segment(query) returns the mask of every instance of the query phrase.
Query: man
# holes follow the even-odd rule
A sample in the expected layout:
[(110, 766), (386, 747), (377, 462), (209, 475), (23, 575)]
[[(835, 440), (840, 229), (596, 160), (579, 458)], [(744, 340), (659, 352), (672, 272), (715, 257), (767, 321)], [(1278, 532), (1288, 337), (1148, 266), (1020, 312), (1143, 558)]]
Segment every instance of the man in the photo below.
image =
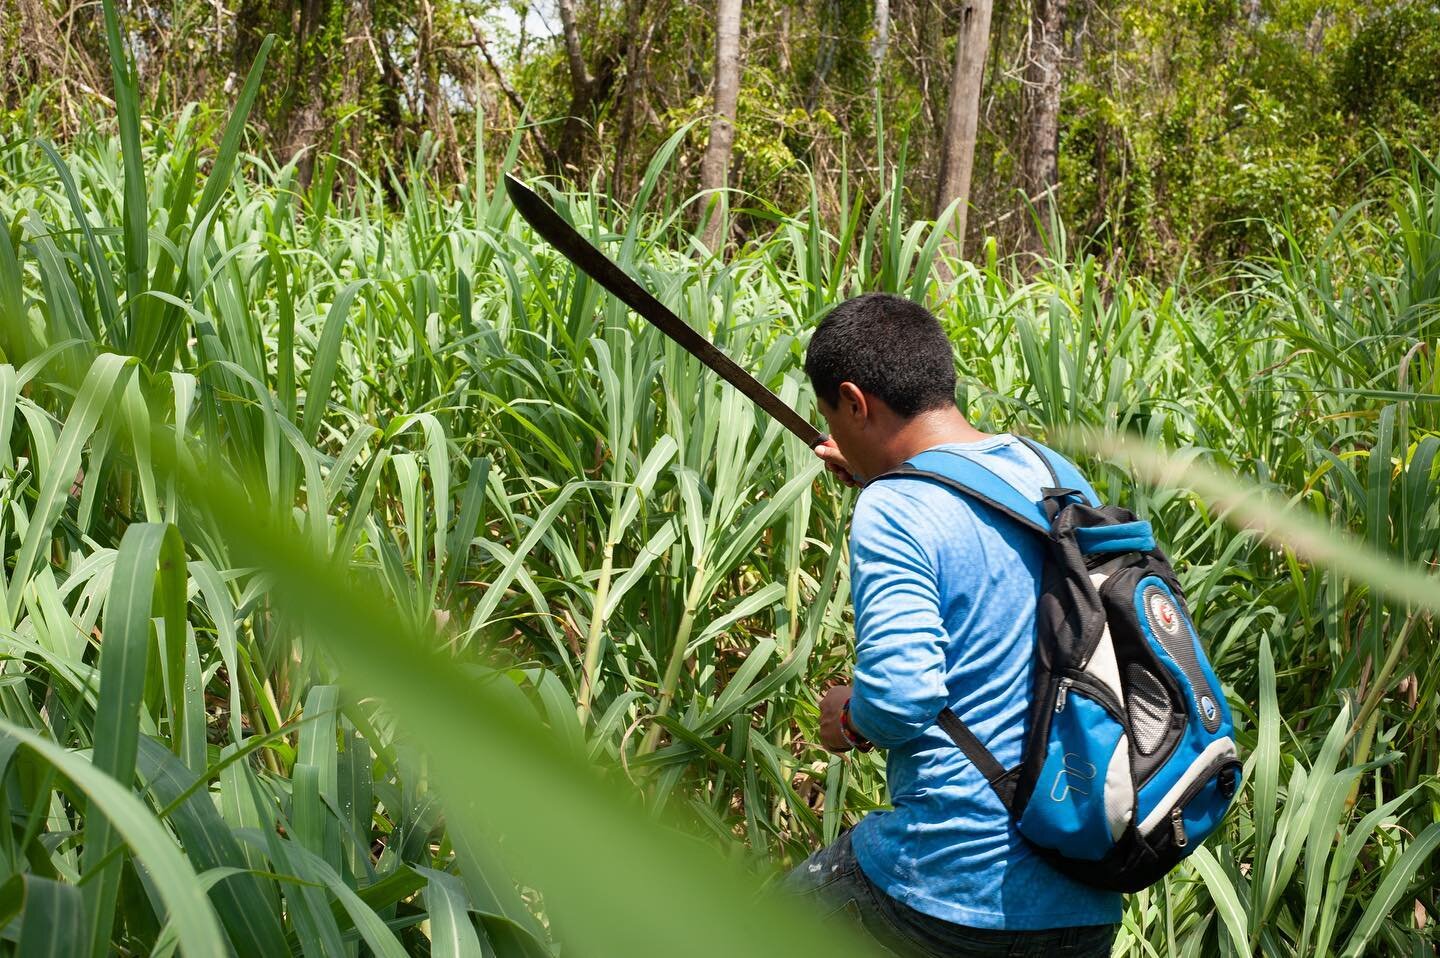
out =
[(887, 781), (893, 810), (873, 812), (830, 847), (820, 850), (786, 877), (785, 886), (819, 901), (830, 912), (847, 912), (888, 949), (900, 955), (1109, 955), (1122, 909), (1121, 896), (1075, 882), (1053, 869), (1018, 833), (990, 786), (935, 721), (950, 706), (1006, 768), (1018, 764), (1029, 697), (1042, 546), (1033, 534), (1010, 519), (933, 481), (909, 477), (866, 483), (923, 451), (939, 447), (972, 457), (1037, 501), (1052, 479), (1037, 455), (1012, 435), (987, 435), (971, 427), (956, 405), (953, 349), (934, 316), (920, 305), (896, 296), (871, 293), (845, 302), (829, 312), (812, 336), (805, 364), (832, 439), (815, 451), (842, 482), (863, 486), (851, 521), (851, 585), (856, 627), (854, 684), (830, 689), (821, 700), (821, 742), (834, 753), (872, 746), (887, 749)]

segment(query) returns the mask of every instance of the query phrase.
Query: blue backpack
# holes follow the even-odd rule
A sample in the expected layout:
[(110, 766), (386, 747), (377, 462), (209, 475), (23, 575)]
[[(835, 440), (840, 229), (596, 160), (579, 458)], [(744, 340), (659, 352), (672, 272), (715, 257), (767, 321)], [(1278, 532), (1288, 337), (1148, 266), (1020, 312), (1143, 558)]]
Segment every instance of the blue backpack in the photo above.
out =
[(1066, 459), (1036, 443), (1022, 440), (1048, 467), (1053, 482), (1034, 503), (976, 460), (955, 452), (931, 449), (881, 477), (916, 477), (932, 480), (1000, 512), (1040, 538), (1047, 548), (1039, 601), (1031, 702), (1020, 765), (1006, 770), (950, 708), (939, 714), (938, 724), (986, 778), (1011, 815), (1020, 834), (1070, 877), (1100, 888), (1131, 893), (1157, 882), (1218, 827), (1238, 790), (1240, 773), (1231, 712), (1193, 625), (1172, 567), (1154, 539), (1150, 524), (1115, 506), (1101, 506), (1092, 488)]

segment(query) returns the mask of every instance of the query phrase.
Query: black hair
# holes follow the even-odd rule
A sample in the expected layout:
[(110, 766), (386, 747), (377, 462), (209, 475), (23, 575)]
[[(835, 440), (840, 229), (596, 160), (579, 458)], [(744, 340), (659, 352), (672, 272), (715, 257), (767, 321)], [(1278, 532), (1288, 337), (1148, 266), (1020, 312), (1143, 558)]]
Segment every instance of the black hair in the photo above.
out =
[(883, 400), (897, 414), (907, 419), (921, 412), (954, 405), (956, 380), (952, 346), (934, 315), (922, 305), (899, 296), (883, 293), (869, 293), (843, 302), (829, 311), (815, 330), (807, 348), (805, 368), (815, 392), (830, 407), (838, 406), (840, 383), (848, 381)]

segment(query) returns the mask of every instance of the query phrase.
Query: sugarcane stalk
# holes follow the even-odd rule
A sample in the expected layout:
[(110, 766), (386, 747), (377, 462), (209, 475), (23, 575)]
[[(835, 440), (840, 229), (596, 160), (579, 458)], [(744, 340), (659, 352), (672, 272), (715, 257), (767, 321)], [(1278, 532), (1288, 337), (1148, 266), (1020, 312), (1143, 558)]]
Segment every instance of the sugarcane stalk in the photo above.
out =
[(675, 642), (662, 680), (660, 699), (652, 720), (651, 726), (639, 750), (639, 754), (644, 755), (653, 751), (658, 743), (661, 726), (653, 720), (666, 716), (672, 703), (677, 689), (681, 668), (693, 629), (695, 616), (705, 575), (703, 566), (697, 566), (687, 593), (685, 607), (676, 633)]
[(598, 669), (602, 635), (613, 569), (614, 542), (607, 540), (604, 546), (599, 580), (597, 586), (585, 645), (580, 688), (577, 703), (577, 713), (583, 726), (590, 716), (596, 673)]

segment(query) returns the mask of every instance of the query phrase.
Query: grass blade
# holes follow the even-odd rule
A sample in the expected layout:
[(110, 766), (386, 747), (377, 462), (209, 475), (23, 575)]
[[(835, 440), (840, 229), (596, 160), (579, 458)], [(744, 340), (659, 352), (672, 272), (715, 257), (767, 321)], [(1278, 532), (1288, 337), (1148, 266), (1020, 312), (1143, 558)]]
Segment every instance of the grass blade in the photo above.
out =
[(1234, 885), (1208, 848), (1200, 847), (1188, 858), (1202, 878), (1209, 892), (1237, 955), (1251, 954), (1247, 931), (1248, 921)]
[(172, 918), (181, 947), (190, 955), (219, 955), (227, 952), (227, 945), (214, 912), (195, 873), (187, 860), (142, 802), (112, 778), (82, 758), (7, 720), (0, 719), (0, 735), (12, 738), (73, 782), (88, 799), (88, 808), (114, 827), (146, 870), (153, 885)]
[(467, 902), (462, 885), (456, 877), (433, 869), (416, 869), (427, 878), (425, 900), (430, 916), (431, 940), (431, 956), (441, 958), (493, 958), (494, 953), (487, 943), (483, 944), (469, 915)]
[(1357, 958), (1366, 953), (1386, 917), (1396, 906), (1421, 867), (1434, 862), (1433, 856), (1440, 843), (1440, 821), (1430, 825), (1410, 842), (1393, 866), (1387, 870), (1384, 880), (1369, 901), (1359, 921), (1353, 930), (1342, 953), (1345, 958)]
[[(104, 615), (104, 635), (100, 656), (101, 684), (97, 712), (93, 761), (96, 768), (122, 784), (134, 782), (141, 706), (149, 662), (152, 604), (156, 594), (161, 596), (168, 640), (179, 630), (181, 674), (183, 678), (184, 582), (184, 552), (175, 527), (152, 524), (134, 524), (127, 529), (118, 552)], [(85, 898), (90, 921), (90, 953), (97, 956), (108, 952), (123, 861), (117, 858), (102, 864), (111, 852), (111, 823), (100, 815), (88, 815), (82, 864), (87, 872), (99, 870), (85, 887)]]
[[(134, 309), (146, 287), (148, 275), (148, 223), (147, 188), (140, 137), (140, 106), (135, 76), (124, 45), (114, 0), (102, 0), (108, 50), (114, 87), (116, 111), (119, 125), (124, 175), (123, 229), (127, 308)], [(129, 336), (118, 345), (130, 346)]]
[[(6, 898), (19, 897), (20, 928), (17, 958), (68, 958), (83, 951), (85, 930), (83, 903), (79, 891), (70, 885), (29, 874), (17, 874), (7, 881), (0, 895)], [(7, 902), (5, 911), (9, 912), (12, 906)]]

